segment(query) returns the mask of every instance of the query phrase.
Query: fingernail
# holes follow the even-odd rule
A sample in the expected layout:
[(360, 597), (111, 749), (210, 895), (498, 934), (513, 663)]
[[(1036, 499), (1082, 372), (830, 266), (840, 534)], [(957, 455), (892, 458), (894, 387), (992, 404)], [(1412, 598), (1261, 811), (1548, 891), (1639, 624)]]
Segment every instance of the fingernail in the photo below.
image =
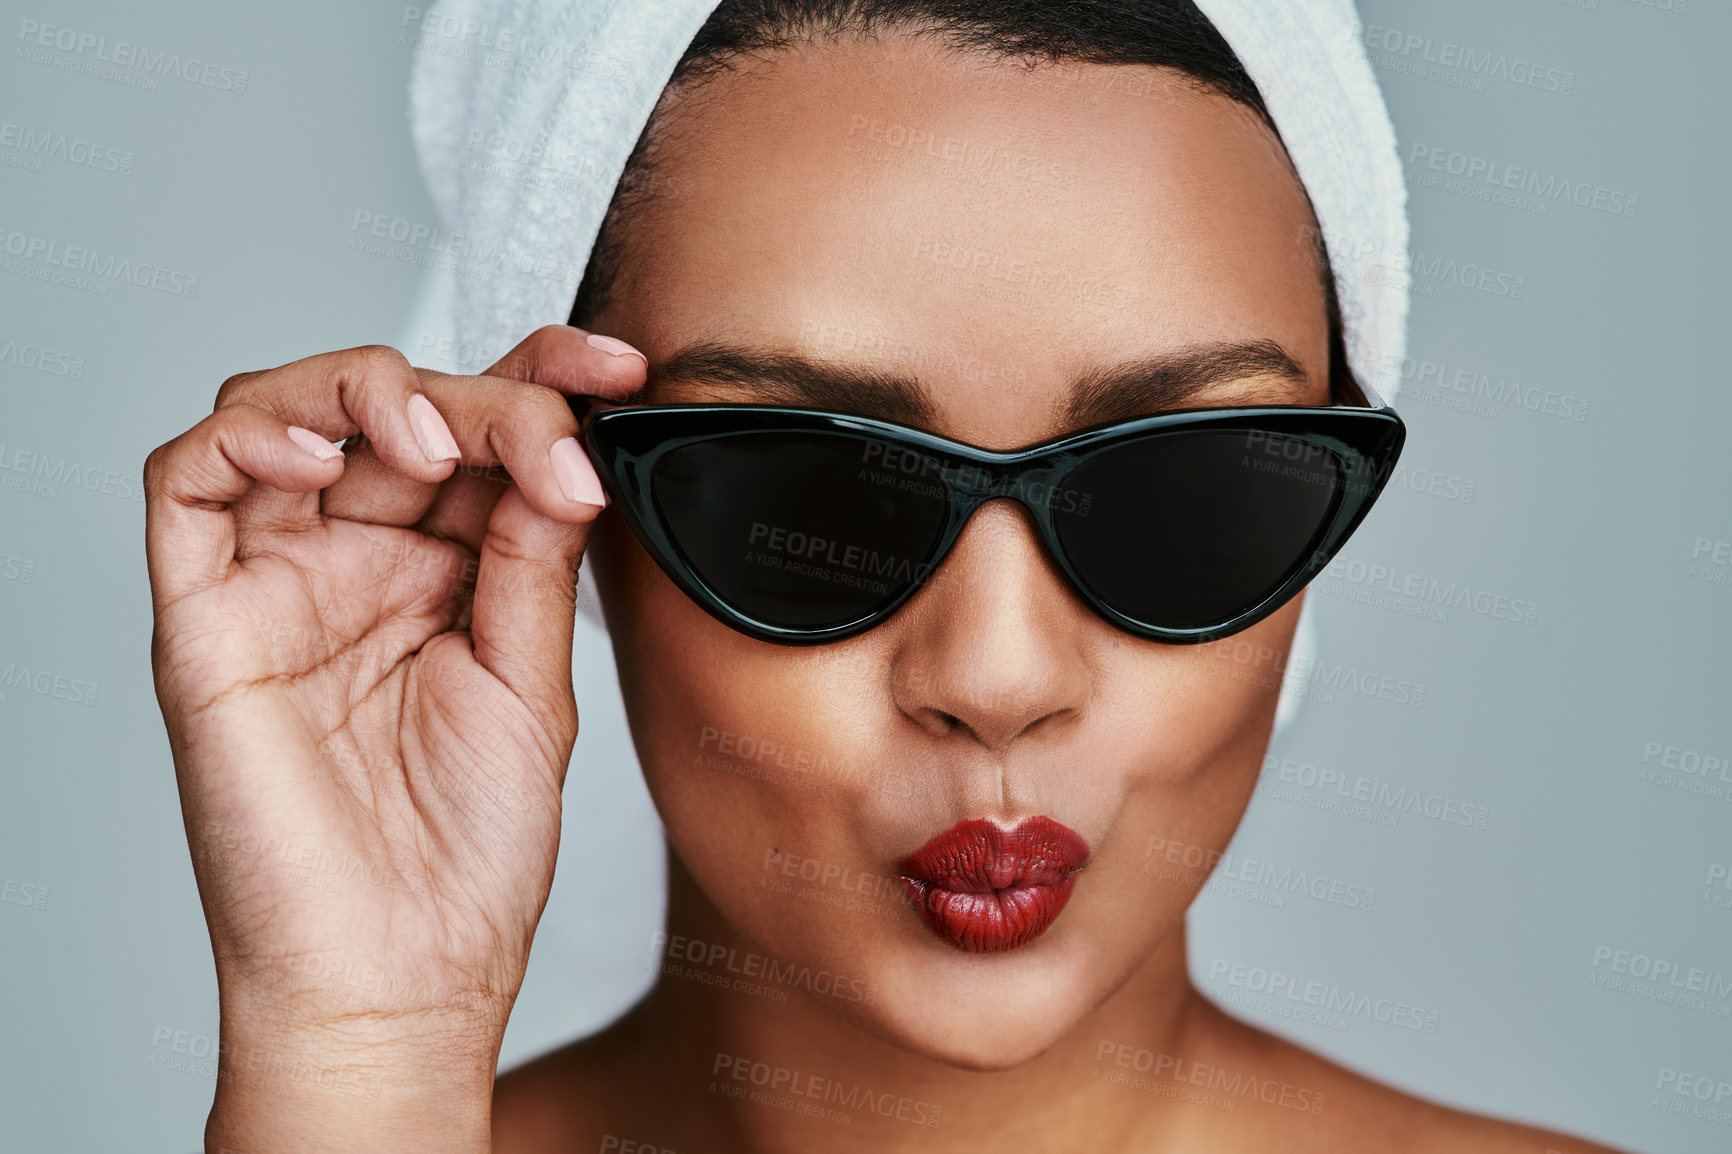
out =
[(407, 411), (412, 430), (424, 455), (432, 462), (460, 458), (461, 452), (445, 421), (424, 394), (415, 394), (408, 403)]
[(550, 450), (550, 462), (556, 480), (566, 498), (573, 502), (604, 508), (609, 502), (592, 465), (575, 438), (567, 437), (555, 443)]
[(586, 343), (592, 347), (615, 356), (636, 356), (647, 365), (647, 358), (640, 352), (628, 344), (615, 338), (599, 334), (591, 333), (586, 338)]
[(300, 448), (322, 461), (327, 461), (344, 455), (338, 446), (312, 431), (303, 427), (289, 426), (287, 430), (288, 437)]

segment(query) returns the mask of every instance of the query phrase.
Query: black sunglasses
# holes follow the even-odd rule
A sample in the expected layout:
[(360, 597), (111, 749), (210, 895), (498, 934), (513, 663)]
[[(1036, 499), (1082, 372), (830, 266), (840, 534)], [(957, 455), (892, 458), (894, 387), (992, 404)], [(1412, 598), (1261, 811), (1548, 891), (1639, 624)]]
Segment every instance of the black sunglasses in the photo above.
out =
[(1050, 556), (1084, 601), (1107, 621), (1137, 636), (1168, 643), (1210, 642), (1249, 627), (1287, 603), (1335, 555), (1368, 512), (1395, 465), (1406, 434), (1399, 416), (1366, 389), (1367, 408), (1274, 406), (1173, 411), (1095, 427), (1012, 452), (990, 451), (891, 422), (830, 412), (752, 405), (677, 405), (602, 409), (584, 414), (584, 441), (606, 487), (637, 538), (673, 581), (716, 619), (756, 639), (793, 646), (840, 641), (883, 622), (911, 597), (942, 561), (975, 510), (990, 499), (1007, 498), (1026, 507)]

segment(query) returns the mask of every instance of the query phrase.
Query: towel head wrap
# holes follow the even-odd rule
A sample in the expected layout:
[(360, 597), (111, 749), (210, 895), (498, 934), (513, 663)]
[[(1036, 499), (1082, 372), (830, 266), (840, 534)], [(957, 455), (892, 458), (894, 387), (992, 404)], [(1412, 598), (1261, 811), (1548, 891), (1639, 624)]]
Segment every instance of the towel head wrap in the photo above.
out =
[[(447, 0), (409, 19), (420, 42), (411, 80), (410, 115), (420, 169), (448, 233), (463, 238), (463, 249), (491, 253), (488, 276), (456, 278), (442, 327), (461, 347), (502, 353), (540, 325), (567, 321), (590, 252), (625, 164), (678, 61), (717, 0)], [(1367, 254), (1404, 254), (1408, 240), (1405, 187), (1391, 123), (1370, 66), (1356, 40), (1360, 26), (1352, 0), (1196, 0), (1258, 87), (1314, 208), (1333, 268), (1350, 367), (1360, 381), (1390, 399), (1399, 385), (1409, 296), (1405, 275), (1361, 275)], [(1313, 635), (1307, 611), (1302, 616), (1277, 715), (1278, 732), (1291, 720), (1312, 663)]]

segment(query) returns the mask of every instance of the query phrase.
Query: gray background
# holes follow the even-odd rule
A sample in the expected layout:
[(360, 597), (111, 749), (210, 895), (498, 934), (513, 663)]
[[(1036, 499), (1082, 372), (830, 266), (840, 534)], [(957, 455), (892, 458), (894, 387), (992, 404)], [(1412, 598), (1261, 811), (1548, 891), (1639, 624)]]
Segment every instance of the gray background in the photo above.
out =
[[(1324, 667), (1424, 685), (1419, 707), (1320, 687), (1285, 734), (1233, 852), (1376, 891), (1369, 912), (1257, 886), (1211, 888), (1193, 914), (1193, 971), (1207, 990), (1236, 998), (1231, 966), (1255, 967), (1435, 1010), (1435, 1033), (1355, 1017), (1321, 1025), (1243, 1011), (1349, 1064), (1426, 1095), (1651, 1151), (1698, 1154), (1732, 1148), (1732, 1097), (1718, 1119), (1673, 1112), (1692, 1100), (1657, 1091), (1662, 1069), (1732, 1082), (1732, 999), (1684, 1007), (1604, 985), (1617, 949), (1732, 979), (1732, 890), (1707, 884), (1732, 863), (1732, 779), (1716, 798), (1641, 777), (1650, 743), (1732, 760), (1732, 565), (1692, 556), (1698, 541), (1732, 542), (1726, 431), (1732, 420), (1720, 342), (1728, 252), (1724, 4), (1590, 0), (1361, 1), (1374, 61), (1408, 160), (1419, 146), (1477, 156), (1638, 200), (1634, 217), (1548, 200), (1543, 213), (1419, 184), (1425, 165), (1408, 164), (1416, 261), (1411, 353), (1444, 368), (1588, 404), (1582, 421), (1495, 400), (1462, 412), (1463, 393), (1407, 386), (1408, 467), (1344, 558), (1537, 606), (1531, 626), (1456, 606), (1434, 620), (1411, 600), (1377, 604), (1351, 564), (1312, 595)], [(215, 985), (151, 676), (138, 476), (145, 453), (200, 418), (225, 376), (327, 349), (385, 340), (419, 355), (438, 291), (412, 264), (346, 249), (357, 210), (435, 221), (416, 174), (402, 109), (411, 48), (399, 42), (402, 8), (321, 0), (272, 7), (9, 1), (1, 6), (0, 122), (116, 150), (117, 173), (0, 146), (0, 230), (113, 253), (199, 277), (195, 297), (115, 283), (102, 295), (33, 278), (29, 257), (0, 266), (0, 937), (0, 1143), (12, 1150), (181, 1152), (198, 1147), (212, 1082), (152, 1065), (163, 1029), (215, 1037)], [(505, 1048), (507, 1063), (601, 1023), (647, 984), (654, 906), (609, 908), (558, 883)], [(653, 816), (631, 759), (602, 637), (581, 622), (576, 675), (585, 724), (568, 793), (652, 877), (660, 867)], [(21, 54), (25, 20), (178, 52), (248, 75), (244, 93), (160, 77), (154, 91), (66, 69), (77, 53)], [(1346, 814), (1306, 804), (1316, 770), (1485, 807), (1484, 830), (1381, 807)], [(1448, 42), (1571, 77), (1568, 94), (1427, 63)], [(1459, 284), (1470, 263), (1522, 280), (1521, 299)], [(43, 695), (15, 682), (24, 668), (98, 686)], [(26, 347), (53, 349), (49, 370), (29, 367)]]

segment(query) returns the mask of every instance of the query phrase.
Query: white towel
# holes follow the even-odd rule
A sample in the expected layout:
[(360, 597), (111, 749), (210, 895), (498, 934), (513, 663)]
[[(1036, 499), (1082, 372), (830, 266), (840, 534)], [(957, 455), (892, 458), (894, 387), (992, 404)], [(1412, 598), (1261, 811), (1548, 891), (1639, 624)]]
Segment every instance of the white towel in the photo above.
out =
[[(489, 275), (457, 277), (443, 328), (461, 348), (504, 351), (541, 324), (566, 322), (597, 231), (627, 158), (676, 63), (717, 0), (447, 0), (427, 9), (405, 8), (404, 31), (417, 50), (409, 97), (412, 128), (422, 173), (449, 235), (447, 248), (490, 254)], [(1312, 202), (1333, 263), (1351, 367), (1360, 380), (1389, 399), (1399, 387), (1408, 303), (1407, 277), (1402, 269), (1373, 267), (1407, 252), (1406, 192), (1392, 125), (1358, 35), (1360, 27), (1352, 0), (1196, 0), (1256, 82)], [(1309, 609), (1302, 616), (1277, 715), (1277, 733), (1295, 716), (1316, 651)]]

